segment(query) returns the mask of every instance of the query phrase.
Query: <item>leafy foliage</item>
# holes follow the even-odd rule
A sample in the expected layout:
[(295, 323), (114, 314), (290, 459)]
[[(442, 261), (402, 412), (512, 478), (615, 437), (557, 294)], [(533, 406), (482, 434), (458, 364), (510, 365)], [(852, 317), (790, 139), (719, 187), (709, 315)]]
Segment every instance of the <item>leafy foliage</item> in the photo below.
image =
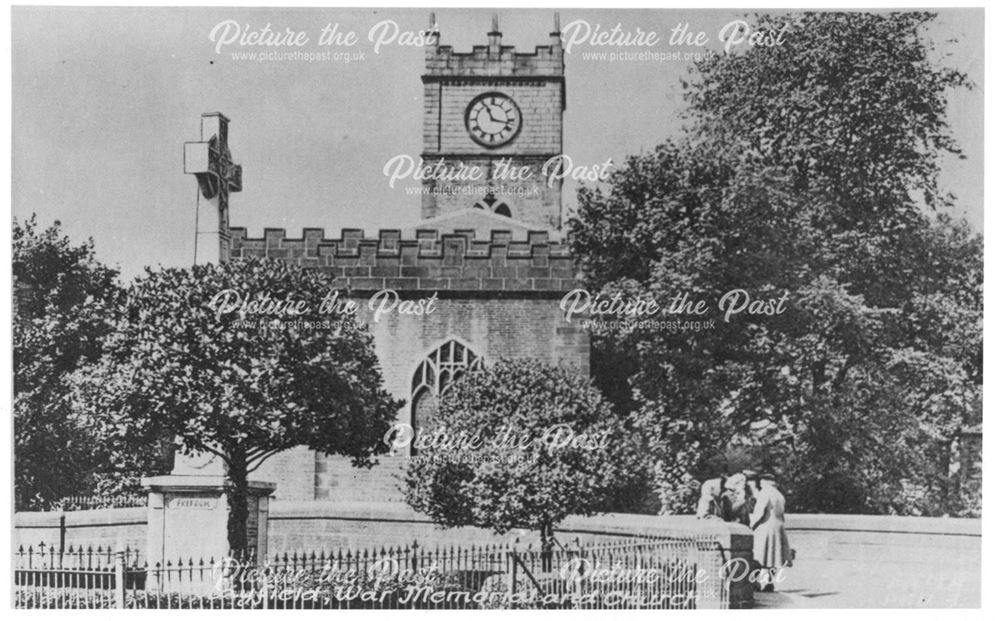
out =
[(591, 289), (656, 299), (664, 307), (678, 292), (713, 303), (737, 287), (764, 298), (788, 293), (787, 312), (772, 316), (738, 316), (707, 332), (619, 331), (595, 334), (596, 360), (633, 358), (598, 382), (647, 438), (665, 511), (689, 509), (691, 484), (713, 458), (742, 447), (753, 450), (766, 468), (779, 470), (795, 510), (913, 513), (949, 513), (951, 483), (941, 458), (963, 424), (975, 422), (982, 378), (982, 238), (945, 215), (952, 201), (937, 185), (941, 153), (959, 153), (945, 123), (948, 91), (969, 86), (964, 75), (936, 64), (936, 53), (920, 34), (931, 14), (810, 13), (757, 19), (759, 28), (775, 29), (792, 19), (784, 46), (752, 48), (744, 54), (713, 56), (698, 64), (687, 90), (689, 124), (685, 138), (629, 160), (612, 175), (608, 190), (583, 189), (572, 239)]
[(499, 361), (491, 366), (472, 369), (455, 382), (442, 398), (440, 410), (427, 429), (417, 430), (417, 436), (441, 439), (411, 459), (406, 476), (406, 502), (441, 525), (450, 526), (476, 525), (502, 534), (521, 527), (541, 532), (543, 549), (551, 544), (552, 528), (568, 515), (589, 515), (604, 510), (621, 488), (633, 485), (642, 473), (638, 450), (620, 419), (613, 415), (608, 404), (586, 377), (568, 369), (527, 361)]
[[(121, 313), (101, 359), (78, 375), (77, 403), (100, 425), (102, 435), (141, 445), (171, 438), (184, 455), (210, 453), (224, 462), (231, 485), (230, 545), (235, 551), (245, 549), (246, 476), (273, 454), (302, 444), (322, 452), (349, 455), (357, 466), (371, 465), (376, 454), (384, 448), (380, 441), (400, 406), (385, 390), (370, 335), (355, 323), (319, 313), (319, 303), (332, 289), (326, 275), (275, 260), (249, 260), (183, 269), (150, 270), (130, 286), (121, 305)], [(262, 300), (265, 295), (278, 302), (301, 302), (301, 313), (294, 316), (249, 315), (241, 311), (221, 312), (212, 299), (225, 291), (236, 291), (244, 301)]]
[(121, 487), (135, 481), (136, 463), (149, 455), (133, 456), (128, 467), (112, 473), (109, 464), (119, 459), (113, 448), (100, 442), (89, 422), (69, 408), (67, 378), (73, 371), (99, 358), (103, 341), (112, 328), (114, 308), (120, 295), (116, 271), (96, 261), (92, 240), (75, 246), (62, 232), (58, 222), (41, 231), (35, 217), (13, 224), (13, 274), (15, 297), (13, 318), (15, 499), (16, 510), (40, 509), (66, 496), (82, 495), (111, 486), (108, 482), (117, 481)]

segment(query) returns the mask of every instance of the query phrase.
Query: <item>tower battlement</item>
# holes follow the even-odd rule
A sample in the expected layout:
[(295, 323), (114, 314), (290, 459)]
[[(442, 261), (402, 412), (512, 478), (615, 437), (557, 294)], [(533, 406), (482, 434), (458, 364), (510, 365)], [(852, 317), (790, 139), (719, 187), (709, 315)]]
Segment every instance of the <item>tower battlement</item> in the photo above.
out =
[(425, 83), (439, 81), (450, 76), (460, 76), (466, 79), (477, 76), (488, 78), (502, 77), (547, 78), (562, 79), (564, 72), (563, 50), (560, 41), (552, 44), (536, 46), (534, 52), (517, 52), (515, 46), (503, 46), (477, 45), (473, 47), (471, 52), (456, 52), (450, 45), (433, 45), (428, 48), (425, 61), (425, 72), (422, 78)]
[(441, 45), (435, 17), (432, 12), (428, 32), (429, 44), (426, 48), (424, 83), (433, 82), (449, 76), (460, 76), (466, 79), (477, 77), (547, 77), (561, 80), (564, 74), (564, 58), (558, 12), (554, 17), (553, 31), (549, 33), (549, 45), (537, 45), (533, 52), (517, 52), (515, 46), (501, 45), (502, 35), (499, 29), (499, 17), (494, 13), (491, 30), (487, 33), (488, 45), (474, 45), (471, 52), (456, 52), (451, 45)]
[(406, 236), (398, 229), (380, 230), (377, 236), (366, 237), (363, 229), (342, 229), (339, 237), (326, 239), (324, 228), (305, 228), (300, 238), (289, 238), (284, 229), (266, 228), (263, 237), (248, 238), (246, 228), (231, 228), (233, 259), (252, 257), (276, 258), (329, 273), (335, 277), (334, 287), (361, 293), (390, 289), (401, 291), (480, 292), (485, 296), (502, 296), (506, 292), (538, 292), (542, 295), (562, 294), (578, 287), (576, 266), (566, 242), (551, 240), (548, 231), (528, 232), (525, 239), (515, 240), (510, 230), (493, 230), (489, 239), (477, 239), (474, 230), (460, 230), (442, 234), (433, 229), (418, 229)]
[(501, 184), (517, 186), (517, 192), (494, 197), (489, 178), (475, 182), (485, 200), (479, 201), (457, 186), (468, 186), (468, 182), (453, 182), (427, 178), (422, 182), (427, 191), (421, 195), (421, 214), (424, 219), (434, 218), (474, 206), (542, 228), (560, 230), (562, 225), (562, 179), (552, 183), (542, 183), (544, 163), (563, 152), (563, 114), (566, 108), (564, 53), (557, 13), (547, 45), (536, 45), (532, 52), (518, 52), (514, 46), (502, 45), (498, 16), (494, 16), (491, 30), (486, 35), (488, 45), (474, 45), (471, 52), (456, 52), (450, 45), (440, 45), (440, 36), (433, 13), (425, 51), (423, 137), (422, 157), (428, 161), (442, 161), (449, 167), (464, 165), (490, 170), (502, 163), (512, 169), (527, 171), (519, 183)]

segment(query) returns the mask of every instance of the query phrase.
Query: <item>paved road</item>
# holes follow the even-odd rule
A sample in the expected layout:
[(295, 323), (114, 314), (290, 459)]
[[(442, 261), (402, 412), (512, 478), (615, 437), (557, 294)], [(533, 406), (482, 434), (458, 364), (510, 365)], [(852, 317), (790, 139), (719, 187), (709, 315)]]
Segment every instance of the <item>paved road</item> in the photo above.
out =
[[(797, 520), (792, 516), (789, 520), (791, 546), (798, 552), (795, 562), (775, 594), (758, 594), (757, 605), (764, 608), (846, 608), (879, 607), (907, 608), (978, 607), (981, 601), (981, 537), (976, 535), (978, 524), (956, 520), (930, 520), (920, 523), (911, 518), (884, 518), (870, 530), (850, 530), (835, 521)], [(796, 521), (809, 530), (796, 528)]]

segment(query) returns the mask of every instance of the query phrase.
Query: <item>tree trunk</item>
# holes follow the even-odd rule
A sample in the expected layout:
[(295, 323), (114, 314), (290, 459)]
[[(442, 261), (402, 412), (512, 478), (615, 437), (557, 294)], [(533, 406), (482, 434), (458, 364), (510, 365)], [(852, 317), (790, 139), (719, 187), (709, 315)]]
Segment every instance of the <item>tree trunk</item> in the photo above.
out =
[(552, 563), (553, 551), (555, 543), (554, 534), (554, 530), (552, 524), (548, 523), (542, 526), (540, 530), (541, 538), (541, 550), (542, 572), (548, 572), (552, 571)]
[(227, 522), (228, 542), (231, 553), (235, 556), (242, 557), (248, 553), (247, 531), (248, 505), (248, 479), (246, 450), (242, 447), (238, 447), (230, 451), (228, 463), (225, 487), (229, 509)]
[(177, 449), (177, 445), (173, 436), (169, 434), (162, 434), (157, 442), (156, 457), (156, 466), (158, 470), (157, 474), (161, 473), (168, 474), (172, 472), (174, 467)]

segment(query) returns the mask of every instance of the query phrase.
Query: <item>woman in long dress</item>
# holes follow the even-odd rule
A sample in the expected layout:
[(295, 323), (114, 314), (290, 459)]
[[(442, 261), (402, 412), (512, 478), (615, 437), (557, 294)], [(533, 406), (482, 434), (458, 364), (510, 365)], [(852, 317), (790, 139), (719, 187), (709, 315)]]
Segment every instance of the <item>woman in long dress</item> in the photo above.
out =
[(791, 551), (784, 525), (785, 501), (784, 497), (776, 487), (773, 475), (764, 474), (752, 488), (755, 498), (753, 511), (750, 517), (750, 525), (754, 532), (754, 559), (761, 566), (760, 579), (760, 587), (765, 591), (774, 591), (774, 576), (779, 568), (792, 566)]

